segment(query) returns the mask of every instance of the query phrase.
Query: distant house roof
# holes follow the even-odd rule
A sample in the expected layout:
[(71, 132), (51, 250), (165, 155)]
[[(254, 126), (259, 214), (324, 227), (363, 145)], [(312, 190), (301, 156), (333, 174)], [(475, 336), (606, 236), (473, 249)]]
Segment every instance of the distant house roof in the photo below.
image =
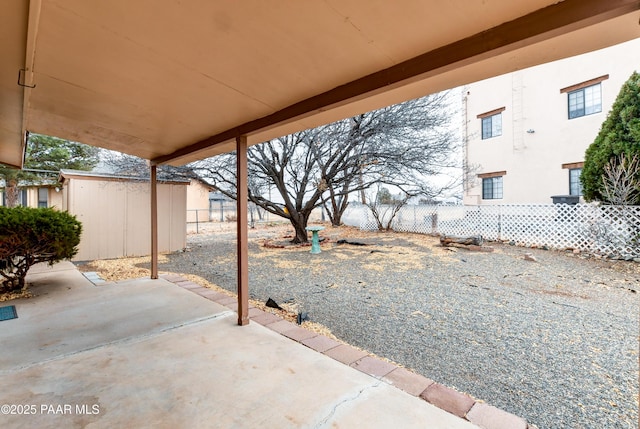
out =
[(212, 185), (204, 180), (204, 179), (197, 177), (195, 177), (190, 180), (198, 182), (207, 188), (211, 192), (215, 191), (218, 189), (213, 185)]
[[(150, 182), (150, 177), (132, 176), (122, 175), (90, 171), (86, 171), (66, 169), (60, 169), (59, 182), (63, 182), (68, 179), (75, 178), (80, 178), (94, 180), (118, 181), (141, 182)], [(158, 183), (172, 184), (189, 185), (191, 180), (186, 179), (159, 179)]]
[[(42, 178), (38, 180), (32, 179), (34, 180), (18, 180), (18, 188), (33, 187), (54, 187), (60, 183), (54, 178)], [(4, 179), (0, 179), (0, 189), (4, 189), (6, 187), (6, 183)]]

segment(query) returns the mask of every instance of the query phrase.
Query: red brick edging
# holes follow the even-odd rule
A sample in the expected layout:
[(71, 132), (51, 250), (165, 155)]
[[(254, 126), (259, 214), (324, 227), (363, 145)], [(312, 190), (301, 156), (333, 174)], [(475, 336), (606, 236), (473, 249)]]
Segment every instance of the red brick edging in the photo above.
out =
[[(538, 429), (521, 418), (475, 399), (470, 396), (435, 382), (423, 376), (370, 355), (366, 352), (304, 328), (258, 308), (250, 306), (249, 316), (251, 320), (331, 358), (400, 389), (433, 405), (485, 429)], [(201, 286), (175, 274), (164, 274), (159, 277), (237, 312), (237, 298), (224, 293), (215, 291)]]

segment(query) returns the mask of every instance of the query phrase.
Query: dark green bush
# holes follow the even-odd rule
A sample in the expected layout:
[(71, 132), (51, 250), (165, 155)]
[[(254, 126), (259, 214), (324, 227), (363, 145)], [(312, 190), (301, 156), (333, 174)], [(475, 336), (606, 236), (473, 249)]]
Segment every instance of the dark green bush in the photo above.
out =
[(47, 262), (52, 265), (56, 262), (73, 257), (77, 253), (82, 229), (81, 223), (73, 216), (67, 213), (48, 208), (38, 208), (18, 207), (12, 208), (0, 207), (0, 293), (23, 289), (27, 270), (36, 263)]
[[(584, 166), (581, 175), (581, 180), (583, 187), (584, 198), (588, 201), (596, 200), (608, 202), (604, 192), (603, 178), (606, 166), (614, 159), (619, 158), (623, 153), (628, 159), (632, 159), (634, 155), (640, 153), (640, 74), (635, 71), (622, 87), (595, 140), (586, 150)], [(640, 181), (640, 176), (635, 178)]]

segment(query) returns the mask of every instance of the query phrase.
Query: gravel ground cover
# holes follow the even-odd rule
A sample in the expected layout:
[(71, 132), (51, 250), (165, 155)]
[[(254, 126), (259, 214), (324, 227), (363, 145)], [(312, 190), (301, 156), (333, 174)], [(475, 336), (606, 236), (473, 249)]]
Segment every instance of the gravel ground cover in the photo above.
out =
[[(320, 234), (326, 238), (320, 255), (310, 255), (308, 247), (286, 246), (285, 227), (250, 230), (249, 289), (252, 298), (265, 302), (268, 298), (295, 305), (342, 340), (407, 367), (427, 377), (526, 419), (541, 428), (632, 428), (638, 425), (638, 372), (640, 263), (591, 260), (572, 253), (523, 248), (490, 242), (493, 252), (475, 252), (464, 249), (440, 247), (437, 238), (415, 234), (366, 233), (348, 228), (328, 228)], [(194, 274), (233, 292), (236, 288), (235, 233), (221, 231), (211, 234), (190, 235), (187, 252), (171, 254), (160, 264), (160, 270)], [(360, 242), (362, 246), (336, 243), (341, 239)], [(529, 253), (536, 261), (524, 259)]]

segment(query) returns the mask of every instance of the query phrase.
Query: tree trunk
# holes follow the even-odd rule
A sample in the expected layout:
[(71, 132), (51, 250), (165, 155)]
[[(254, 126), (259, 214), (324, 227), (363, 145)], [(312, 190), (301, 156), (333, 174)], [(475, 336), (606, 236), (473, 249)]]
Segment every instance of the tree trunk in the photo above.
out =
[[(338, 192), (331, 186), (328, 187), (329, 194), (329, 198), (323, 200), (323, 204), (327, 213), (328, 213), (332, 226), (335, 227), (342, 225), (342, 217), (349, 203), (349, 194), (350, 196), (349, 188), (351, 183), (350, 179), (342, 184), (342, 189)], [(328, 200), (331, 204), (331, 208), (330, 210), (327, 204)]]
[(454, 245), (472, 245), (481, 246), (483, 242), (483, 239), (481, 235), (476, 236), (466, 237), (444, 236), (444, 235), (440, 237), (440, 242), (443, 247)]
[[(343, 194), (337, 195), (333, 187), (328, 188), (330, 195), (329, 199), (323, 200), (323, 205), (328, 215), (330, 220), (333, 227), (337, 227), (342, 224), (341, 217), (345, 210), (348, 200), (348, 194), (346, 195)], [(331, 202), (331, 208), (327, 205), (327, 201)], [(347, 189), (345, 185), (342, 190), (344, 191)]]
[[(377, 203), (367, 204), (367, 206), (370, 210), (377, 224), (378, 230), (388, 232), (392, 230), (393, 222), (396, 216), (402, 208), (406, 205), (408, 198), (391, 204), (379, 204)], [(388, 220), (384, 218), (388, 216)]]
[(306, 243), (308, 242), (308, 233), (306, 229), (310, 213), (299, 213), (298, 216), (290, 216), (289, 220), (294, 228), (295, 237), (290, 241), (295, 244)]
[(325, 210), (327, 213), (332, 226), (337, 227), (342, 224), (341, 218), (343, 213), (344, 213), (345, 209), (341, 207), (334, 203), (333, 202), (331, 210), (325, 203), (324, 206)]
[(342, 221), (341, 219), (348, 205), (348, 200), (347, 196), (343, 196), (341, 202), (338, 207), (337, 212), (334, 217), (335, 217), (335, 222), (336, 223), (332, 222), (332, 226), (338, 226), (342, 225)]
[[(30, 265), (28, 264), (29, 260), (28, 258), (8, 258), (0, 261), (0, 273), (3, 279), (0, 283), (0, 293), (3, 293), (19, 291), (23, 289), (25, 285), (25, 278)], [(19, 260), (17, 264), (15, 263), (15, 259)]]
[(295, 232), (295, 237), (290, 241), (295, 244), (306, 243), (308, 242), (308, 237), (306, 229), (306, 221), (304, 225), (292, 222), (292, 224), (294, 228)]
[(18, 184), (16, 179), (9, 179), (6, 183), (5, 193), (6, 199), (6, 207), (17, 207), (18, 205), (19, 194), (19, 190), (17, 186)]

